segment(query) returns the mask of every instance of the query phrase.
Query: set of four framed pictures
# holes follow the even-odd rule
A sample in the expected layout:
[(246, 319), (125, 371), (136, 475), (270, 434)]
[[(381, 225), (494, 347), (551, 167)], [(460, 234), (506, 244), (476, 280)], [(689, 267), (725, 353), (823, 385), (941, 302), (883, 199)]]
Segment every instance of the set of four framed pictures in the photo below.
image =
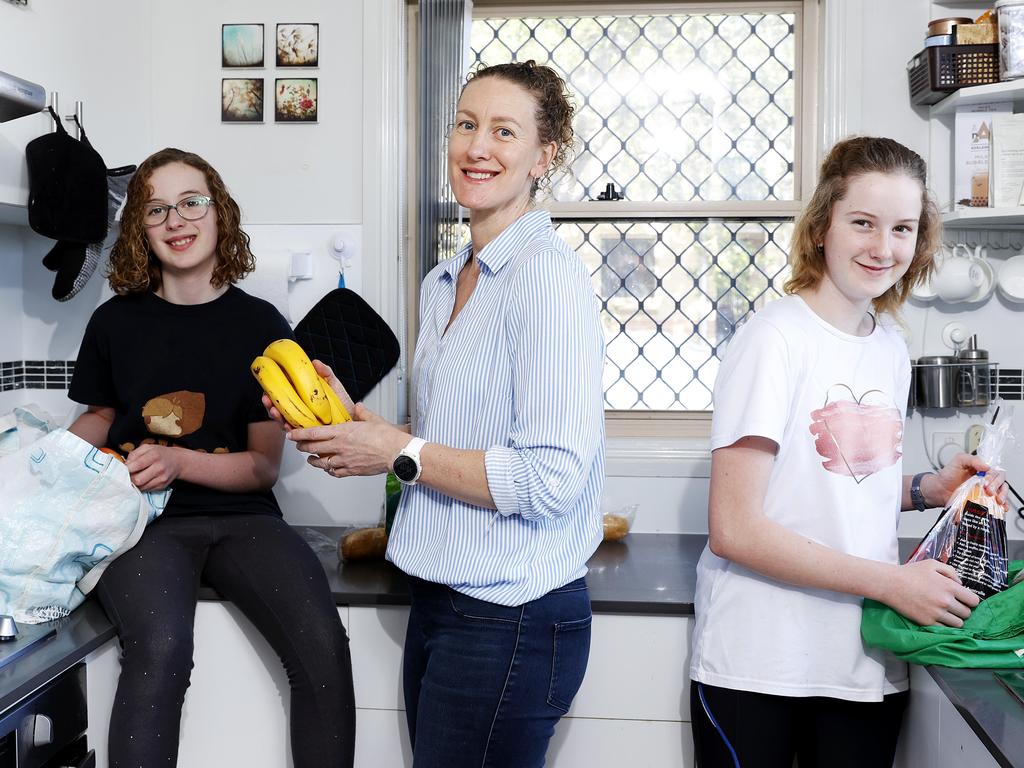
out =
[[(278, 23), (275, 34), (275, 63), (277, 68), (317, 68), (319, 61), (319, 25), (315, 23)], [(318, 103), (317, 78), (303, 77), (274, 78), (274, 122), (293, 122), (308, 123), (317, 121)], [(248, 77), (222, 78), (221, 103), (221, 122), (260, 123), (264, 121), (264, 79)], [(264, 64), (264, 24), (223, 24), (222, 29), (222, 68), (262, 68)]]

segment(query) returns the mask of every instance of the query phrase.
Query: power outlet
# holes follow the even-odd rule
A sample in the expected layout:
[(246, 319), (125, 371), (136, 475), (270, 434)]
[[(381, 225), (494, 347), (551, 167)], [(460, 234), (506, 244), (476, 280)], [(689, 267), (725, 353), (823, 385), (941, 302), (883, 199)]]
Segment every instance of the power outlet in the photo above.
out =
[(986, 428), (980, 424), (976, 424), (969, 427), (966, 434), (965, 449), (967, 453), (972, 453), (976, 452), (982, 440)]
[(932, 435), (932, 457), (940, 466), (945, 464), (952, 456), (955, 453), (963, 450), (963, 446), (964, 434), (957, 432), (934, 432)]

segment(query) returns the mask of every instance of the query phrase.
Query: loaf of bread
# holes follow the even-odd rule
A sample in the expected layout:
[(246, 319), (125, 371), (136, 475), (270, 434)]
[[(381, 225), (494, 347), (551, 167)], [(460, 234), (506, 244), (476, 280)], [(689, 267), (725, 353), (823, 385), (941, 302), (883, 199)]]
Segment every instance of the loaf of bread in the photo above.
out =
[(629, 522), (625, 517), (614, 514), (603, 514), (603, 541), (618, 541), (624, 538), (629, 532)]
[(357, 529), (344, 535), (339, 543), (339, 557), (343, 562), (381, 560), (385, 557), (388, 538), (383, 525), (371, 528)]

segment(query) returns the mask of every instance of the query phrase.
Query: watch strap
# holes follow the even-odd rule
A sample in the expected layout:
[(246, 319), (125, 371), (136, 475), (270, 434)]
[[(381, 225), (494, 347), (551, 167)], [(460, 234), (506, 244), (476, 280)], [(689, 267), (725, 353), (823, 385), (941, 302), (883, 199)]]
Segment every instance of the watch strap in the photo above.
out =
[(910, 494), (912, 503), (915, 509), (920, 511), (924, 511), (930, 507), (926, 502), (921, 491), (920, 485), (922, 480), (925, 475), (933, 474), (935, 473), (926, 471), (914, 475), (911, 481), (910, 488)]
[(412, 437), (400, 453), (414, 459), (418, 464), (421, 448), (428, 442), (424, 439), (419, 437)]
[[(415, 463), (416, 469), (415, 477), (410, 480), (398, 479), (405, 485), (415, 485), (417, 482), (422, 472), (422, 466), (420, 458), (420, 451), (427, 441), (419, 437), (412, 437), (403, 449), (399, 453), (395, 461), (400, 457), (406, 457), (410, 459)], [(392, 462), (393, 467), (395, 462)]]

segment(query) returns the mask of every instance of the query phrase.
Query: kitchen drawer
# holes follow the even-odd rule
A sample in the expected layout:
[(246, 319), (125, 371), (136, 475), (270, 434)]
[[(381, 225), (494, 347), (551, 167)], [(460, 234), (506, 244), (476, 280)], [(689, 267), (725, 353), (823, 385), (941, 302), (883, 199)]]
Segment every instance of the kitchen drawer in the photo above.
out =
[(0, 768), (44, 768), (57, 765), (89, 765), (81, 761), (88, 755), (84, 738), (88, 717), (86, 695), (86, 666), (79, 663), (0, 715), (0, 736), (8, 748), (0, 764)]

